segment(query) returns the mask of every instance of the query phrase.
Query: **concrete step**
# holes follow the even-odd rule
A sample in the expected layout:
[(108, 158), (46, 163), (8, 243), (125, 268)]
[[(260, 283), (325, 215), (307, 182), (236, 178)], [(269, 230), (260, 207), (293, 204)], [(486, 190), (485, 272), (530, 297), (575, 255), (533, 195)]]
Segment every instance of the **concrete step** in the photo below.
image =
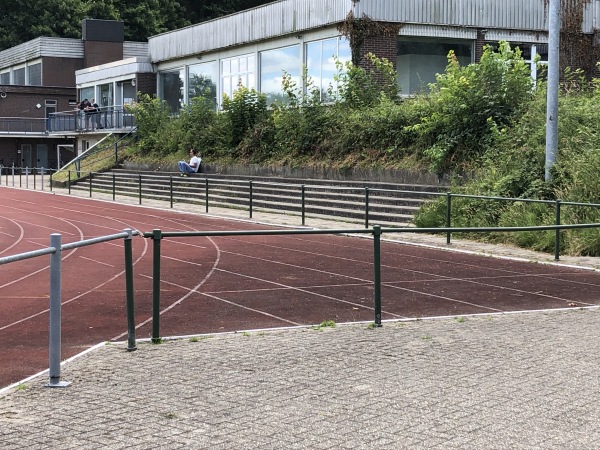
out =
[(90, 191), (90, 181), (93, 192), (112, 193), (114, 184), (115, 195), (140, 196), (140, 184), (142, 199), (150, 199), (168, 202), (205, 205), (207, 188), (209, 209), (215, 207), (250, 209), (250, 191), (252, 191), (252, 209), (258, 211), (284, 212), (295, 215), (302, 215), (302, 195), (304, 191), (304, 214), (310, 217), (337, 218), (365, 223), (365, 204), (368, 195), (369, 222), (389, 226), (410, 226), (414, 214), (423, 202), (441, 195), (440, 187), (416, 185), (396, 185), (388, 183), (378, 183), (318, 180), (272, 179), (257, 177), (220, 176), (208, 174), (198, 174), (182, 178), (175, 173), (127, 172), (122, 170), (95, 174), (72, 185), (70, 189)]

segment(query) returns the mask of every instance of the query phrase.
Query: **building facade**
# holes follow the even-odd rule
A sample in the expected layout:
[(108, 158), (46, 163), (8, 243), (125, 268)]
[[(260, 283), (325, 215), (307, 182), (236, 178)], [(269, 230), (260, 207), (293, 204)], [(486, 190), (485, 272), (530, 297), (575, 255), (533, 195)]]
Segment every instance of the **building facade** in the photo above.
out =
[[(84, 133), (71, 130), (62, 133), (53, 128), (51, 118), (60, 113), (74, 114), (79, 100), (87, 97), (100, 99), (103, 91), (99, 90), (97, 96), (88, 90), (78, 90), (76, 86), (76, 71), (130, 58), (147, 57), (147, 43), (125, 42), (123, 21), (84, 20), (82, 26), (82, 39), (74, 39), (41, 37), (0, 52), (0, 164), (7, 167), (46, 168), (57, 168), (60, 164), (68, 161), (79, 151), (89, 146), (89, 142)], [(106, 101), (112, 104), (114, 100), (107, 96)]]
[[(197, 95), (209, 96), (217, 105), (240, 84), (264, 92), (271, 100), (281, 95), (282, 74), (287, 72), (300, 86), (304, 83), (302, 73), (305, 68), (313, 86), (321, 89), (324, 95), (330, 85), (335, 86), (336, 63), (352, 60), (356, 64), (366, 65), (364, 56), (370, 52), (393, 62), (398, 75), (398, 82), (404, 95), (414, 94), (435, 80), (435, 75), (446, 70), (448, 51), (453, 50), (462, 64), (478, 61), (486, 44), (494, 45), (504, 40), (521, 49), (524, 57), (531, 65), (533, 77), (537, 77), (537, 62), (547, 62), (548, 44), (547, 0), (327, 0), (281, 0), (260, 7), (182, 29), (154, 36), (149, 39), (149, 56), (157, 71), (157, 93), (176, 111)], [(561, 50), (563, 66), (580, 67), (590, 73), (598, 59), (598, 33), (595, 25), (600, 22), (600, 0), (563, 0), (563, 45)]]

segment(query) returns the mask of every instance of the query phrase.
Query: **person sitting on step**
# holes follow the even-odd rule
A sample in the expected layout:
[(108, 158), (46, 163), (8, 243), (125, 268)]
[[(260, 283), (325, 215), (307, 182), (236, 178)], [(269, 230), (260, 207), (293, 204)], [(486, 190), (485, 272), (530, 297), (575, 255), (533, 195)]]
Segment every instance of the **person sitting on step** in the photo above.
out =
[(178, 166), (182, 176), (187, 176), (191, 173), (195, 173), (199, 172), (201, 160), (201, 158), (197, 156), (197, 150), (192, 148), (189, 153), (191, 158), (189, 164), (184, 161), (179, 161)]

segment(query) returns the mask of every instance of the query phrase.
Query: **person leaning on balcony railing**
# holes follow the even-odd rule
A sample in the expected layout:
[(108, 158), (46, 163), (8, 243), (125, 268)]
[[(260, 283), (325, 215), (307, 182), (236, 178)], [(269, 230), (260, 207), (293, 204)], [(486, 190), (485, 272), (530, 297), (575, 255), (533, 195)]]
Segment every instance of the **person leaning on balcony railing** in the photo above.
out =
[(81, 102), (79, 106), (80, 112), (80, 118), (81, 120), (80, 129), (86, 129), (86, 131), (89, 127), (89, 120), (90, 116), (87, 112), (90, 105), (90, 103), (88, 99), (87, 98), (82, 101)]
[(95, 101), (95, 99), (92, 99), (88, 108), (87, 111), (92, 117), (92, 128), (104, 128), (101, 123), (100, 111), (98, 105)]
[(196, 173), (200, 171), (201, 158), (197, 156), (197, 150), (192, 148), (189, 153), (191, 158), (189, 164), (184, 161), (179, 161), (178, 166), (182, 176), (187, 176), (191, 173)]

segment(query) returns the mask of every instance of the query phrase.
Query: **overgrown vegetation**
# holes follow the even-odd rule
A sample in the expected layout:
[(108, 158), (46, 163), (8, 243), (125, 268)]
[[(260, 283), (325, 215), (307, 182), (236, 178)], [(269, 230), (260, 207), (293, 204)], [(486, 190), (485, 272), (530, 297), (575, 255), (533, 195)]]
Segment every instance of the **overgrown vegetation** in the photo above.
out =
[[(215, 111), (211, 102), (198, 97), (176, 117), (170, 117), (167, 107), (159, 100), (145, 97), (134, 107), (139, 135), (137, 153), (172, 160), (182, 159), (191, 145), (198, 148), (205, 161), (260, 163), (265, 164), (320, 164), (341, 167), (390, 167), (432, 171), (451, 177), (453, 192), (510, 197), (585, 202), (600, 199), (600, 188), (597, 175), (600, 171), (599, 122), (600, 93), (598, 80), (589, 82), (578, 72), (566, 72), (567, 80), (560, 95), (559, 152), (551, 183), (544, 182), (546, 93), (544, 82), (533, 87), (528, 66), (518, 50), (501, 41), (498, 46), (486, 48), (479, 64), (460, 66), (453, 54), (449, 54), (447, 68), (428, 89), (412, 98), (402, 98), (391, 63), (368, 55), (370, 71), (350, 64), (339, 64), (335, 87), (331, 86), (325, 96), (305, 75), (305, 91), (284, 73), (281, 99), (268, 107), (265, 96), (255, 91), (240, 87), (231, 98), (224, 99), (222, 111)], [(541, 204), (457, 199), (453, 204), (453, 226), (507, 226), (553, 224), (554, 208)], [(561, 253), (600, 255), (600, 232), (591, 229), (563, 233)], [(554, 233), (487, 234), (477, 238), (514, 244), (549, 251), (553, 249)], [(427, 205), (416, 217), (417, 226), (442, 226), (446, 223), (444, 199)], [(562, 223), (600, 221), (600, 210), (580, 207), (563, 207)]]

